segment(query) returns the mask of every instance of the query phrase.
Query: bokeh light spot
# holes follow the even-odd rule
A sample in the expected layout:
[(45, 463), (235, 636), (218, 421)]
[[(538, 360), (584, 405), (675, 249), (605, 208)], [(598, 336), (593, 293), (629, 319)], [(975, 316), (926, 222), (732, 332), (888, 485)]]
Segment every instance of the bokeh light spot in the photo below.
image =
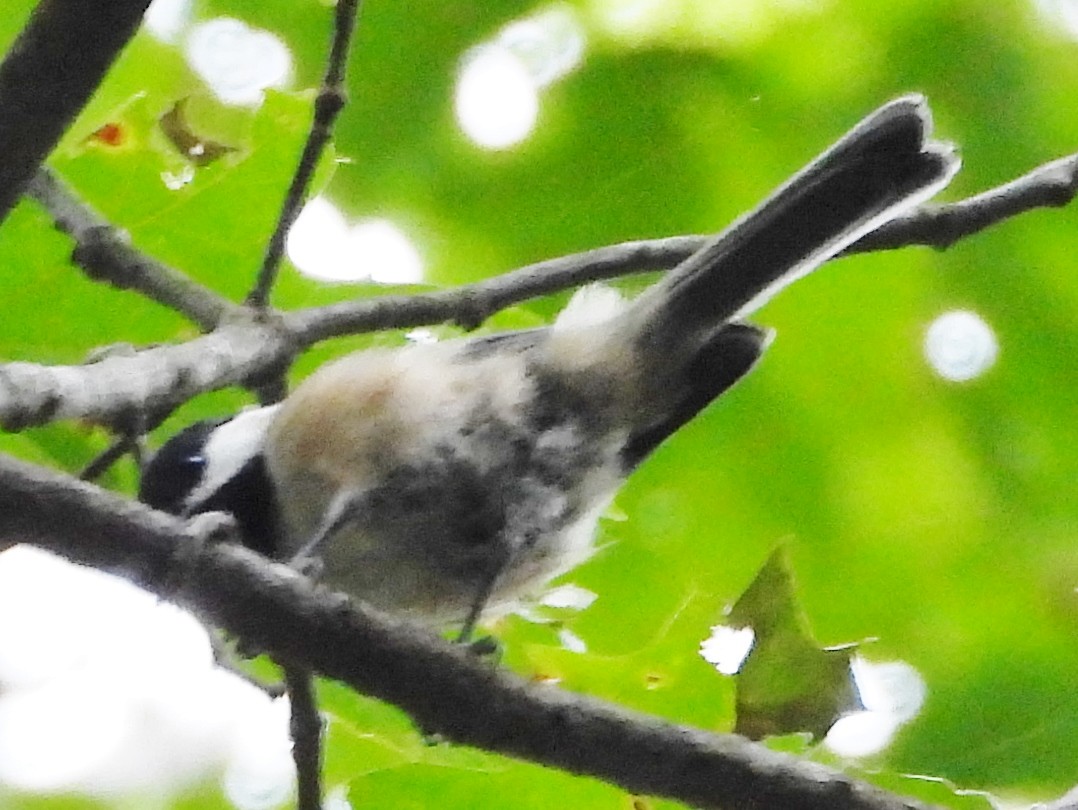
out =
[(421, 282), (424, 276), (424, 263), (417, 248), (398, 226), (386, 219), (373, 218), (350, 225), (337, 207), (322, 197), (316, 197), (307, 203), (290, 230), (286, 243), (287, 256), (303, 274), (319, 280), (333, 282), (355, 282), (367, 280), (388, 284), (408, 284)]
[(290, 51), (281, 39), (267, 31), (254, 29), (237, 19), (221, 17), (195, 26), (187, 39), (185, 53), (190, 66), (205, 81), (216, 96), (224, 103), (238, 105), (254, 105), (260, 103), (266, 88), (285, 86), (291, 74), (292, 64)]
[(1078, 40), (1078, 0), (1034, 0), (1034, 5), (1042, 18), (1050, 29), (1072, 40)]
[(146, 10), (143, 20), (147, 32), (160, 41), (173, 44), (179, 37), (188, 22), (191, 12), (192, 0), (154, 0)]
[(538, 92), (523, 62), (515, 54), (501, 46), (495, 45), (476, 48), (466, 55), (458, 77), (455, 95), (455, 114), (461, 130), (477, 145), (490, 149), (504, 149), (523, 141), (534, 128), (538, 116), (539, 104)]
[(556, 5), (507, 25), (497, 37), (497, 42), (520, 59), (526, 68), (534, 84), (539, 88), (545, 87), (575, 69), (582, 61), (585, 48), (585, 35), (574, 10), (566, 6)]
[[(295, 776), (290, 754), (287, 700), (275, 700), (235, 675), (214, 666), (212, 648), (205, 628), (190, 614), (118, 577), (69, 563), (43, 550), (17, 545), (0, 554), (0, 650), (0, 791), (11, 788), (40, 793), (79, 793), (126, 802), (131, 806), (163, 806), (168, 799), (217, 774), (231, 774), (240, 768), (257, 774), (258, 795), (288, 796)], [(262, 810), (269, 805), (248, 803), (241, 810)]]
[(993, 366), (998, 354), (998, 342), (992, 329), (981, 317), (971, 311), (955, 310), (941, 315), (928, 328), (924, 343), (924, 351), (927, 361), (940, 376), (950, 381), (963, 382), (976, 378)]
[(481, 147), (494, 150), (506, 149), (523, 141), (535, 127), (538, 117), (541, 90), (579, 65), (584, 55), (585, 35), (574, 11), (567, 6), (555, 5), (506, 25), (491, 39), (467, 51), (462, 58), (455, 91), (454, 108), (458, 124), (466, 136)]
[(415, 245), (395, 224), (385, 219), (370, 219), (358, 223), (351, 228), (349, 236), (352, 251), (357, 261), (368, 277), (375, 282), (387, 284), (410, 284), (422, 281), (424, 274), (423, 261)]
[(289, 231), (286, 241), (286, 252), (289, 259), (301, 273), (312, 278), (327, 281), (345, 282), (361, 280), (366, 277), (349, 253), (348, 226), (342, 211), (323, 197), (314, 197), (304, 206)]
[(899, 728), (918, 714), (924, 704), (927, 688), (920, 674), (910, 665), (901, 661), (875, 663), (867, 661), (859, 656), (853, 656), (850, 667), (864, 710), (850, 713), (839, 719), (829, 731), (824, 741), (827, 748), (842, 756), (853, 757), (868, 756), (879, 752), (888, 746)]

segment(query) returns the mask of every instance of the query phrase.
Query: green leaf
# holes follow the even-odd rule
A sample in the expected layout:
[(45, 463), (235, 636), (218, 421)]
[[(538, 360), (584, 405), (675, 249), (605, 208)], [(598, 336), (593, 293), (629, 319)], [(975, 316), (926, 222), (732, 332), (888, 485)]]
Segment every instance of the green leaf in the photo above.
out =
[(806, 731), (819, 739), (842, 714), (861, 707), (850, 669), (851, 648), (821, 649), (811, 635), (806, 617), (797, 600), (788, 556), (784, 546), (780, 546), (770, 557), (753, 582), (728, 613), (727, 624), (734, 628), (751, 628), (754, 633), (754, 643), (737, 677), (736, 732), (754, 739)]

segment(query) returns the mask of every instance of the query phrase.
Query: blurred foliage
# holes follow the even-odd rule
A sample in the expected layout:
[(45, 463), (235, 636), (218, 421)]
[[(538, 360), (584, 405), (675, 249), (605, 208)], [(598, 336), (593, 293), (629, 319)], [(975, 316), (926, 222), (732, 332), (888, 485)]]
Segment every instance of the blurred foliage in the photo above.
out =
[[(954, 793), (949, 784), (1030, 799), (1060, 794), (1075, 781), (1078, 758), (1078, 508), (1074, 382), (1078, 377), (1078, 208), (1031, 213), (937, 254), (921, 248), (836, 261), (769, 304), (755, 319), (777, 329), (778, 339), (757, 373), (674, 438), (638, 471), (617, 500), (628, 520), (603, 523), (600, 554), (568, 579), (600, 594), (592, 608), (564, 620), (589, 648), (584, 655), (561, 649), (554, 628), (513, 619), (495, 629), (507, 646), (507, 667), (706, 729), (729, 730), (735, 723), (732, 684), (699, 658), (698, 646), (727, 605), (748, 587), (778, 541), (785, 541), (807, 618), (823, 645), (874, 639), (863, 655), (910, 662), (928, 682), (927, 706), (887, 750), (864, 763), (874, 781), (956, 807), (983, 806), (984, 800)], [(1055, 3), (904, 0), (889, 3), (678, 0), (575, 2), (588, 39), (584, 64), (544, 92), (537, 130), (523, 145), (490, 153), (469, 144), (452, 120), (453, 85), (462, 53), (537, 6), (511, 0), (401, 3), (366, 0), (351, 71), (350, 98), (334, 144), (341, 161), (325, 193), (353, 217), (390, 216), (419, 244), (433, 285), (461, 284), (539, 259), (627, 239), (718, 230), (877, 104), (909, 89), (927, 93), (942, 136), (960, 143), (966, 166), (946, 197), (971, 194), (1078, 148), (1078, 43), (1050, 13)], [(51, 160), (54, 167), (140, 247), (237, 299), (251, 283), (304, 133), (328, 38), (330, 10), (314, 0), (202, 0), (194, 5), (200, 19), (226, 14), (275, 32), (294, 50), (294, 86), (254, 109), (214, 117), (207, 92), (175, 47), (140, 34)], [(626, 808), (632, 799), (594, 782), (471, 751), (424, 746), (401, 713), (327, 684), (326, 705), (331, 717), (327, 780), (363, 807), (506, 807), (587, 807)], [(0, 283), (5, 294), (0, 357), (74, 363), (99, 344), (184, 339), (193, 328), (151, 302), (92, 283), (66, 263), (70, 245), (34, 204), (23, 203), (0, 231)], [(938, 379), (921, 355), (924, 329), (939, 313), (973, 308), (994, 328), (1002, 349), (996, 368), (966, 385)], [(188, 96), (209, 110), (196, 120), (237, 151), (195, 170), (192, 182), (173, 192), (161, 180), (184, 165), (156, 122)], [(73, 471), (108, 444), (106, 435), (86, 426), (58, 425), (0, 439), (0, 448)], [(373, 287), (318, 286), (287, 270), (274, 302), (291, 308), (374, 292)], [(223, 391), (183, 408), (161, 431), (240, 405), (244, 395)], [(499, 329), (549, 318), (555, 302), (538, 300), (497, 317)], [(0, 24), (0, 46), (7, 47), (34, 4), (8, 0)], [(130, 492), (135, 471), (125, 462), (104, 483)], [(376, 340), (398, 341), (395, 335), (334, 342), (313, 357)], [(94, 136), (106, 124), (123, 128), (119, 144)], [(77, 807), (82, 803), (26, 800), (25, 807)], [(909, 772), (948, 781), (903, 780)], [(180, 806), (214, 806), (203, 796)]]

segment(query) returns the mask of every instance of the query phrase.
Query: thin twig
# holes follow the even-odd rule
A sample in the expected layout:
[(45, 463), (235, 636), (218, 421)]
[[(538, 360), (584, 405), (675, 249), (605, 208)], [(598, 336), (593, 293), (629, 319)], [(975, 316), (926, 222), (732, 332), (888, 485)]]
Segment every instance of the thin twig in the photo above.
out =
[(137, 28), (151, 0), (41, 0), (32, 13), (29, 21), (0, 64), (0, 188), (0, 223), (4, 220), (38, 167), (54, 147), (101, 81), (110, 66)]
[(634, 273), (668, 269), (691, 255), (713, 236), (679, 236), (664, 239), (629, 242), (535, 263), (477, 283), (435, 292), (361, 299), (281, 314), (287, 329), (303, 345), (310, 345), (329, 337), (388, 329), (398, 329), (453, 321), (466, 329), (474, 328), (496, 312), (525, 300), (573, 288), (589, 282), (613, 279)]
[(902, 217), (896, 219), (867, 234), (844, 253), (860, 253), (894, 249), (914, 244), (926, 245), (943, 250), (960, 240), (1027, 211), (1044, 207), (1062, 207), (1068, 205), (1078, 192), (1078, 153), (1044, 164), (1022, 176), (999, 186), (955, 203), (925, 205)]
[(120, 289), (131, 289), (187, 317), (205, 331), (214, 329), (225, 314), (236, 309), (228, 300), (175, 269), (153, 259), (133, 247), (124, 233), (104, 219), (51, 172), (42, 166), (32, 178), (26, 194), (42, 205), (52, 218), (58, 229), (72, 237), (76, 242), (71, 261), (84, 269), (90, 278), (108, 283)]
[(89, 462), (79, 474), (79, 480), (94, 481), (106, 472), (112, 465), (129, 452), (136, 452), (136, 461), (140, 455), (140, 440), (137, 435), (125, 434), (114, 439), (110, 446)]
[(290, 702), (290, 733), (293, 743), (293, 759), (295, 763), (297, 776), (297, 810), (321, 810), (321, 754), (323, 723), (317, 704), (312, 673), (304, 667), (288, 665), (284, 667), (285, 680)]
[(230, 542), (198, 543), (182, 521), (72, 478), (0, 455), (0, 546), (10, 541), (31, 542), (81, 563), (120, 574), (164, 598), (174, 600), (251, 647), (345, 683), (360, 692), (397, 705), (411, 714), (418, 726), (445, 739), (605, 780), (636, 794), (666, 796), (699, 807), (802, 808), (806, 810), (923, 810), (924, 804), (895, 795), (822, 765), (770, 750), (735, 735), (714, 734), (668, 722), (527, 680), (490, 666), (469, 651), (409, 624), (317, 587), (296, 572)]
[(258, 309), (266, 308), (284, 253), (285, 240), (303, 205), (308, 187), (323, 151), (331, 136), (333, 125), (346, 100), (345, 73), (349, 48), (359, 10), (360, 0), (337, 0), (334, 36), (326, 74), (316, 102), (313, 122), (274, 231), (269, 241), (256, 284), (246, 299), (247, 304)]

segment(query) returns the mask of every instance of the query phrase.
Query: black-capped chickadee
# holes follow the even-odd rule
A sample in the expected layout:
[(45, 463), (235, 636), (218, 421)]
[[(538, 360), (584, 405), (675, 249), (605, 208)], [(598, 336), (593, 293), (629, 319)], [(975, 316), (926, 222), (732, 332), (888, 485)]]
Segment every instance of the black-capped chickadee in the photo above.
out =
[(549, 328), (358, 352), (318, 369), (281, 404), (247, 411), (228, 421), (196, 423), (165, 444), (144, 471), (140, 498), (154, 507), (185, 515), (215, 510), (233, 512), (246, 543), (278, 560), (317, 559), (325, 582), (383, 609), (435, 624), (463, 621), (466, 634), (483, 611), (501, 611), (589, 557), (598, 518), (624, 479), (657, 446), (749, 371), (769, 342), (769, 333), (738, 321), (785, 285), (812, 270), (863, 235), (935, 194), (956, 172), (960, 163), (950, 146), (927, 140), (931, 119), (924, 98), (908, 95), (879, 108), (760, 205), (630, 303), (606, 288), (584, 287)]

